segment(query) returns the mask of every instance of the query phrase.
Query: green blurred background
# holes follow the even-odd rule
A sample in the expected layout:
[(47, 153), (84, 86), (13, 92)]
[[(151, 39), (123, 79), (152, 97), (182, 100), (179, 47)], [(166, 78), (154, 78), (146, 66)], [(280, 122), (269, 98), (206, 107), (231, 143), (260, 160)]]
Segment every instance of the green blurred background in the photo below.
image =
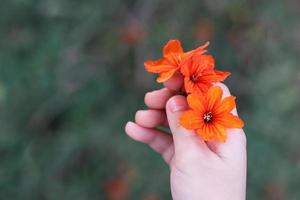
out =
[(170, 39), (177, 38), (183, 41), (185, 49), (193, 49), (207, 40), (211, 41), (210, 51), (216, 58), (219, 69), (234, 72), (226, 82), (234, 95), (238, 96), (238, 107), (242, 117), (246, 122), (246, 133), (248, 137), (248, 199), (300, 200), (300, 125), (299, 121), (300, 117), (300, 0), (234, 0), (230, 1), (218, 0), (191, 0), (187, 1), (159, 0), (1, 0), (0, 9), (0, 191), (0, 199), (60, 200), (87, 199), (120, 200), (132, 199), (145, 200), (157, 200), (170, 199), (169, 176), (168, 168), (159, 156), (147, 147), (132, 141), (124, 134), (123, 128), (126, 121), (133, 119), (136, 110), (144, 108), (143, 97), (145, 92), (162, 87), (154, 82), (154, 76), (144, 72), (143, 61), (147, 59), (157, 59), (161, 54), (161, 48)]

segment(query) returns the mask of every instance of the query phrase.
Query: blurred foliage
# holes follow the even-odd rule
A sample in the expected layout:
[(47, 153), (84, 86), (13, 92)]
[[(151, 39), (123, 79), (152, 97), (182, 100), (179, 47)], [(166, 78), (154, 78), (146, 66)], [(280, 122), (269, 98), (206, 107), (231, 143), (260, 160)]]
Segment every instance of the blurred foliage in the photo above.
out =
[(143, 107), (143, 93), (160, 86), (154, 84), (154, 77), (144, 71), (143, 60), (160, 56), (160, 49), (166, 41), (172, 38), (181, 39), (187, 49), (193, 48), (207, 40), (211, 41), (210, 52), (216, 57), (219, 68), (233, 72), (227, 83), (238, 99), (238, 106), (242, 117), (247, 123), (249, 162), (247, 195), (249, 199), (288, 199), (295, 200), (300, 198), (300, 156), (299, 152), (300, 138), (300, 103), (299, 99), (300, 87), (300, 31), (299, 14), (300, 4), (298, 0), (272, 0), (258, 1), (234, 0), (230, 1), (218, 0), (189, 1), (157, 0), (148, 1), (136, 0), (88, 0), (2, 0), (0, 8), (0, 193), (0, 199), (65, 199), (106, 199), (110, 200), (133, 199), (153, 200), (170, 198), (168, 169), (159, 156), (144, 146), (136, 143), (126, 137), (123, 130), (124, 123), (133, 118), (135, 111)]

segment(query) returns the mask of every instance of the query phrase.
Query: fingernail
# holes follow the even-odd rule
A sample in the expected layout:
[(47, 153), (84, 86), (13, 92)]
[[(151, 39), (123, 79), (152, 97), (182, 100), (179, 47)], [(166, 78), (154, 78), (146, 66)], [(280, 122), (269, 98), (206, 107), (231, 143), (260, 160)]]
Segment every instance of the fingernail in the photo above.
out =
[(146, 112), (146, 110), (138, 110), (136, 113), (136, 115), (141, 114)]
[(125, 130), (126, 129), (132, 125), (134, 123), (130, 121), (128, 121), (125, 126)]
[(143, 114), (143, 112), (144, 111), (140, 110), (136, 112), (135, 117), (135, 121), (137, 121), (138, 117), (139, 116)]
[(184, 102), (174, 99), (169, 102), (169, 107), (172, 113), (173, 112), (184, 111), (186, 106), (184, 103)]

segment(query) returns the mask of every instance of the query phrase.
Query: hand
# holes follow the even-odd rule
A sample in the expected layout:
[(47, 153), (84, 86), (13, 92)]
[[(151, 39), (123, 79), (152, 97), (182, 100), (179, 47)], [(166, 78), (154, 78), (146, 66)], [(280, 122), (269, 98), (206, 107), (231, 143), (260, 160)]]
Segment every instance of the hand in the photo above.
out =
[[(145, 95), (145, 102), (149, 109), (142, 111), (137, 111), (135, 119), (136, 123), (128, 122), (125, 129), (127, 134), (134, 140), (147, 144), (154, 150), (161, 154), (163, 158), (170, 167), (171, 175), (171, 189), (173, 200), (244, 200), (246, 191), (246, 138), (243, 129), (227, 129), (228, 137), (226, 143), (214, 142), (205, 142), (200, 137), (195, 135), (194, 131), (187, 130), (179, 125), (178, 119), (187, 108), (187, 104), (186, 100), (183, 96), (175, 95), (172, 91), (180, 88), (182, 83), (181, 77), (174, 77), (165, 84), (166, 88), (148, 93)], [(169, 126), (172, 135), (163, 132), (156, 129), (156, 126)], [(225, 85), (217, 83), (223, 90), (224, 97), (231, 94)], [(237, 115), (236, 109), (232, 112)]]

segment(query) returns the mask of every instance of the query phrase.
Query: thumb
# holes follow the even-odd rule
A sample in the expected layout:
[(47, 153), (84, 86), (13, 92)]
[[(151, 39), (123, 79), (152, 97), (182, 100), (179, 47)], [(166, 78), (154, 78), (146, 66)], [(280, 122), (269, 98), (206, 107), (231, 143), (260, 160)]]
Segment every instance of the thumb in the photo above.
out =
[(200, 150), (199, 153), (201, 152), (203, 153), (206, 151), (210, 151), (208, 147), (204, 141), (199, 137), (196, 135), (194, 131), (188, 130), (183, 127), (179, 124), (179, 119), (183, 112), (187, 110), (188, 109), (188, 105), (185, 97), (183, 96), (177, 95), (169, 99), (166, 105), (166, 111), (169, 125), (173, 136), (175, 151), (176, 154), (186, 152), (189, 150), (196, 148), (196, 150)]

